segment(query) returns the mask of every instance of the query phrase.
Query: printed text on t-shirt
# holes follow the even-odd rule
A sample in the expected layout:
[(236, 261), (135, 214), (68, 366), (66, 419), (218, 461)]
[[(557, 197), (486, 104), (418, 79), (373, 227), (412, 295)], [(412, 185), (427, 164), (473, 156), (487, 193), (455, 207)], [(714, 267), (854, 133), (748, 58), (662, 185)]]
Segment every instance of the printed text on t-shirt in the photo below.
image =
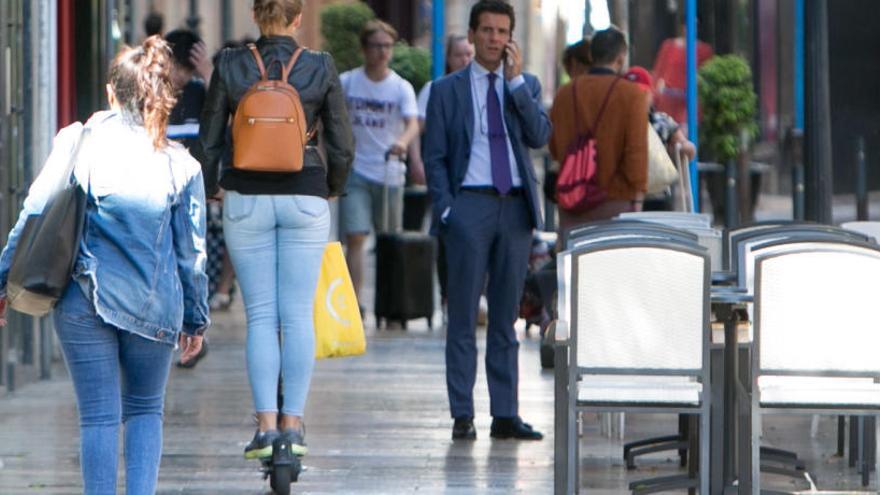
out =
[[(350, 95), (347, 99), (348, 107), (353, 114), (352, 125), (359, 126), (382, 129), (386, 127), (386, 120), (390, 115), (399, 110), (400, 106), (399, 102), (386, 101), (369, 98), (364, 98)], [(372, 115), (364, 112), (369, 112), (373, 113)]]

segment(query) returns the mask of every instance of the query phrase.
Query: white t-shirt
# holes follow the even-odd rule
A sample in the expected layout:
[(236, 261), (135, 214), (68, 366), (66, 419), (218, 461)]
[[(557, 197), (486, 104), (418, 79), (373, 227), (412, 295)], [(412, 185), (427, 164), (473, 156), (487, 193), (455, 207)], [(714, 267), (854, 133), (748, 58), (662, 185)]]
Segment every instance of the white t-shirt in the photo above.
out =
[(405, 119), (419, 116), (415, 93), (412, 85), (393, 71), (382, 81), (374, 82), (366, 76), (364, 69), (360, 67), (344, 73), (340, 77), (345, 95), (356, 147), (353, 168), (356, 173), (373, 182), (380, 183), (386, 182), (392, 186), (404, 185), (406, 169), (405, 165), (396, 158), (392, 158), (386, 171), (385, 154), (405, 131)]
[(418, 116), (421, 120), (425, 120), (426, 118), (427, 107), (430, 95), (432, 81), (428, 81), (423, 87), (420, 91), (418, 95), (417, 101), (418, 109)]

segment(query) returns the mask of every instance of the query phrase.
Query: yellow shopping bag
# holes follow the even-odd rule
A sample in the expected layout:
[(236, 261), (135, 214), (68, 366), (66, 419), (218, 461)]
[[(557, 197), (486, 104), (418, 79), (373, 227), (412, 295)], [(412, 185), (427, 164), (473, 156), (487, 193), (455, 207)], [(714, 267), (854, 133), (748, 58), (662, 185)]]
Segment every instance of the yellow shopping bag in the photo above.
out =
[(327, 243), (323, 256), (322, 265), (316, 292), (314, 306), (314, 321), (316, 340), (316, 359), (362, 355), (366, 349), (364, 330), (358, 303), (340, 242)]

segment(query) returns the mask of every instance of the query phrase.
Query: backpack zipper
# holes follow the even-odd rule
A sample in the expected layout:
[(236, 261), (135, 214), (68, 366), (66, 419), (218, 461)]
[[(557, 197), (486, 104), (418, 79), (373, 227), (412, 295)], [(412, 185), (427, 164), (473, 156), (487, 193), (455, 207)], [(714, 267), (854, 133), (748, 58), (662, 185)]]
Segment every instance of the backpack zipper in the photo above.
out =
[(294, 118), (267, 117), (248, 117), (247, 121), (249, 125), (254, 125), (259, 122), (274, 123), (287, 123), (292, 124), (296, 122)]

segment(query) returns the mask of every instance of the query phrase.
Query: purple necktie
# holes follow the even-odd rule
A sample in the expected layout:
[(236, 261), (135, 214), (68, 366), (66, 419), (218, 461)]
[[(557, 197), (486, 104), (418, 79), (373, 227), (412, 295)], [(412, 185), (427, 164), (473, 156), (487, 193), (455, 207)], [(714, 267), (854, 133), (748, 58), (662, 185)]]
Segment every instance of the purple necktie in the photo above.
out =
[(493, 185), (500, 194), (508, 194), (512, 186), (512, 182), (507, 142), (502, 117), (501, 107), (498, 95), (495, 88), (496, 73), (488, 73), (489, 84), (486, 101), (486, 106), (488, 125), (488, 135)]

